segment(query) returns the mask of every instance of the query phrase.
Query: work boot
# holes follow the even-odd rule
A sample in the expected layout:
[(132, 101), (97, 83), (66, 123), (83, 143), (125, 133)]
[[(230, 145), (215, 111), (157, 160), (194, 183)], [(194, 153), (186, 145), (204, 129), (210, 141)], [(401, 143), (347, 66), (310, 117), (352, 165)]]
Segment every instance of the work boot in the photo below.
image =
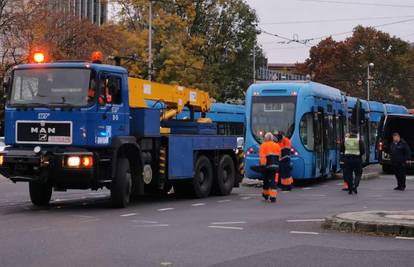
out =
[(358, 194), (358, 192), (357, 188), (354, 188), (353, 191), (355, 194)]
[(263, 197), (265, 201), (269, 200), (269, 196), (264, 194), (262, 194), (262, 198)]
[(276, 198), (270, 198), (271, 203), (276, 203)]
[(349, 195), (352, 195), (353, 193), (352, 189), (351, 191), (350, 189), (348, 192)]
[(400, 190), (402, 189), (398, 186), (393, 189), (395, 190)]

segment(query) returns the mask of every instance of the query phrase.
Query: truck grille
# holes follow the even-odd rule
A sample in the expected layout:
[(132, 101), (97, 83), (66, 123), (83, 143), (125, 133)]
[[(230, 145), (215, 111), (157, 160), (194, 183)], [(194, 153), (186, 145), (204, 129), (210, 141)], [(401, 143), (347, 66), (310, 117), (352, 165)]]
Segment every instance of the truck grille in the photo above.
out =
[(68, 121), (61, 122), (43, 121), (16, 121), (16, 143), (37, 144), (61, 144), (68, 145), (72, 144), (72, 122)]

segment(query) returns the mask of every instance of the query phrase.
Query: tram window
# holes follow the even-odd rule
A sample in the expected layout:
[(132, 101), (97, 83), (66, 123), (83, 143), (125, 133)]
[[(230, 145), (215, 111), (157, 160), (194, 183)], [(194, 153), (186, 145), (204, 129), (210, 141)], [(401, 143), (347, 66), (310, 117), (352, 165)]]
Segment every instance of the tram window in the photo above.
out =
[(300, 132), (299, 130), (301, 140), (306, 149), (310, 150), (314, 150), (314, 143), (315, 139), (314, 139), (313, 118), (313, 114), (311, 113), (306, 113), (302, 118), (300, 124)]
[(375, 145), (376, 143), (378, 129), (379, 123), (377, 122), (371, 122), (370, 127), (371, 127), (370, 132), (370, 145)]
[(327, 137), (329, 149), (335, 149), (336, 144), (335, 143), (334, 126), (333, 120), (333, 116), (331, 115), (330, 115), (326, 118), (327, 122)]

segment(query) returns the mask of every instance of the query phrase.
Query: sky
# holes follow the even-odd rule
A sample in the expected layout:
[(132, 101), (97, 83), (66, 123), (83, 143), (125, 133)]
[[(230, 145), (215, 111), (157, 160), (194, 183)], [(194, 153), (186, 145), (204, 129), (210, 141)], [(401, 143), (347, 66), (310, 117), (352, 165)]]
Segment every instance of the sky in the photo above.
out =
[[(284, 37), (288, 39), (301, 40), (332, 36), (336, 40), (342, 40), (349, 36), (353, 33), (339, 34), (351, 31), (356, 25), (371, 26), (378, 26), (377, 29), (387, 32), (404, 40), (414, 42), (414, 0), (292, 0), (245, 0), (257, 13), (260, 20), (259, 27), (264, 31)], [(291, 63), (302, 62), (309, 56), (309, 47), (318, 43), (320, 39), (314, 40), (305, 45), (297, 42), (291, 42), (263, 33), (259, 36), (259, 43), (263, 48), (270, 63)]]

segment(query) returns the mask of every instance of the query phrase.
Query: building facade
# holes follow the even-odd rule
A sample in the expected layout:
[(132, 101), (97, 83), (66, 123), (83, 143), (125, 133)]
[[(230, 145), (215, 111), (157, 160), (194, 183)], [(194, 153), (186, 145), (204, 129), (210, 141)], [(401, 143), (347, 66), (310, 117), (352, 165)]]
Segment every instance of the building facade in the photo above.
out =
[(107, 22), (108, 16), (108, 0), (48, 0), (49, 4), (52, 8), (73, 14), (83, 19), (88, 20), (93, 23), (99, 26)]

